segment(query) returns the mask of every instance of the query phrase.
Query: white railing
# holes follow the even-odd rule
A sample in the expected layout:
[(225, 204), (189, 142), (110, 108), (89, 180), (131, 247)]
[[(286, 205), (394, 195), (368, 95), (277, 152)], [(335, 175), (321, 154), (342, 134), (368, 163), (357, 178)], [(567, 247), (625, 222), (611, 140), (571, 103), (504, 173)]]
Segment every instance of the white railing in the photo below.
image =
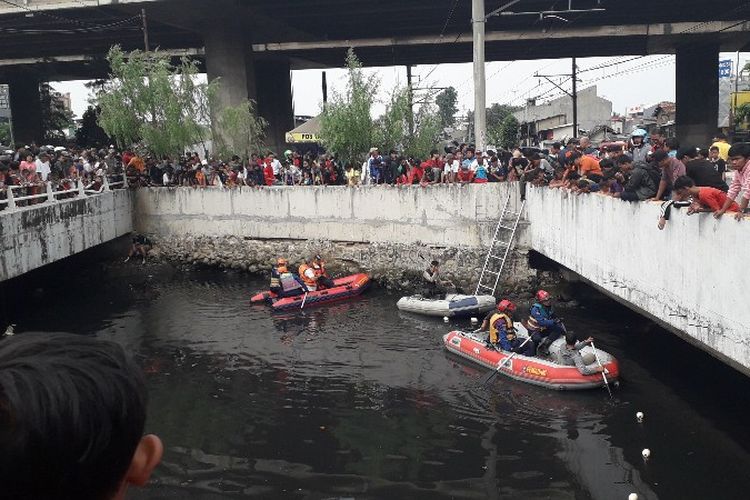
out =
[[(87, 189), (80, 178), (77, 182), (76, 187), (70, 189), (60, 190), (55, 190), (50, 180), (43, 184), (27, 185), (12, 185), (5, 188), (5, 198), (0, 200), (0, 211), (4, 208), (11, 210), (24, 207), (18, 205), (26, 202), (34, 202), (38, 200), (45, 200), (40, 203), (54, 203), (60, 201), (60, 197), (71, 198), (67, 195), (76, 194), (76, 199), (111, 191), (114, 188), (121, 187), (122, 189), (127, 188), (127, 177), (123, 173), (122, 180), (109, 183), (108, 177), (104, 177), (102, 186), (99, 190)], [(18, 196), (15, 191), (42, 186), (46, 186), (45, 192), (38, 194)], [(39, 203), (33, 203), (25, 206), (32, 206)]]

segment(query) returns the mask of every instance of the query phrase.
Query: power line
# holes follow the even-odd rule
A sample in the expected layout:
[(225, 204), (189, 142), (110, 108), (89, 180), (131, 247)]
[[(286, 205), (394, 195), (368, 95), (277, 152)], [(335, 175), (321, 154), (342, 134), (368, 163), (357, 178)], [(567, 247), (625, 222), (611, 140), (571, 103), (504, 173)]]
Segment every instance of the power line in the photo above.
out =
[(0, 0), (0, 2), (23, 10), (33, 14), (37, 14), (59, 21), (78, 25), (84, 27), (79, 29), (79, 32), (83, 32), (84, 28), (88, 31), (101, 31), (106, 30), (126, 24), (134, 20), (140, 18), (140, 16), (136, 16), (111, 23), (105, 24), (93, 23), (77, 19), (72, 19), (47, 12), (38, 8), (33, 9), (25, 5), (16, 3), (10, 0)]

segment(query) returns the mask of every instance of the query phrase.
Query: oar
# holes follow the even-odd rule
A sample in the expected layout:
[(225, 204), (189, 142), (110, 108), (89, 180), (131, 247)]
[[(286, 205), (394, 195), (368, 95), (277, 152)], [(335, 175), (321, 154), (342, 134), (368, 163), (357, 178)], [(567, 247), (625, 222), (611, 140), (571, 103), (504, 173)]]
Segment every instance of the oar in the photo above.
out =
[[(518, 352), (514, 352), (514, 353), (501, 362), (498, 366), (496, 370), (495, 370), (484, 380), (483, 385), (487, 385), (491, 381), (494, 376), (498, 374), (500, 370), (504, 365), (518, 354)], [(519, 349), (525, 345), (525, 344), (531, 340), (531, 335), (519, 346)]]
[(604, 370), (601, 372), (604, 384), (609, 394), (610, 398), (613, 398), (612, 393), (610, 387), (609, 387), (607, 378), (605, 372), (606, 370), (601, 363), (597, 353), (596, 348), (593, 342), (593, 340), (591, 344), (594, 354), (594, 355), (598, 365)]
[(305, 292), (301, 305), (300, 309), (304, 308), (305, 302), (306, 304), (306, 299), (308, 295), (308, 292)]

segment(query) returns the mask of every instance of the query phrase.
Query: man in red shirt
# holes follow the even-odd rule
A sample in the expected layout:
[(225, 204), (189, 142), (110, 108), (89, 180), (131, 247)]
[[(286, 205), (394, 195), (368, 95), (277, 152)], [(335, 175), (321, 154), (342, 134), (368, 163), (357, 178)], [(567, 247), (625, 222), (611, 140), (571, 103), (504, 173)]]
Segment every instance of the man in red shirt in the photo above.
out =
[(470, 170), (468, 165), (462, 164), (459, 171), (456, 175), (456, 181), (462, 184), (472, 183), (474, 179), (474, 173)]
[[(674, 183), (674, 187), (675, 197), (681, 200), (686, 200), (692, 196), (694, 200), (694, 204), (690, 208), (688, 212), (690, 214), (700, 212), (716, 212), (721, 210), (728, 198), (727, 194), (720, 190), (712, 187), (696, 187), (694, 181), (689, 177), (685, 175), (677, 178)], [(734, 212), (739, 211), (739, 207), (736, 202), (732, 202), (728, 210)]]

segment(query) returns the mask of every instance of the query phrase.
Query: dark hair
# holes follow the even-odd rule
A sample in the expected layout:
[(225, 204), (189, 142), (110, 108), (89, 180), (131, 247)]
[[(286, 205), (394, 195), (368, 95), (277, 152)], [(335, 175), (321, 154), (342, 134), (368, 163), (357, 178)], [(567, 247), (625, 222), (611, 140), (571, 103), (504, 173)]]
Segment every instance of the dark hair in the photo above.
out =
[(436, 260), (432, 260), (434, 261), (431, 261), (431, 265), (434, 266), (438, 266), (439, 264), (440, 263)]
[(529, 155), (528, 159), (533, 161), (540, 160), (541, 158), (540, 154), (536, 152), (534, 152)]
[(679, 149), (676, 154), (676, 158), (681, 160), (682, 158), (686, 157), (694, 159), (698, 156), (697, 148), (693, 146), (694, 147), (684, 147)]
[(717, 146), (711, 146), (709, 149), (709, 151), (719, 151), (719, 147)]
[(674, 182), (673, 189), (676, 191), (682, 189), (690, 188), (695, 186), (694, 182), (691, 178), (686, 175), (684, 175), (677, 178)]
[(573, 151), (567, 159), (567, 163), (569, 164), (573, 164), (575, 160), (579, 159), (583, 156), (580, 152), (576, 151)]
[(609, 158), (605, 158), (601, 160), (599, 165), (602, 170), (614, 168), (615, 167), (615, 163), (613, 159)]
[(654, 162), (659, 163), (665, 159), (669, 157), (669, 155), (666, 151), (662, 150), (657, 150), (659, 151), (654, 152), (651, 157)]
[(625, 164), (629, 164), (633, 163), (633, 159), (627, 155), (621, 155), (615, 159), (615, 162), (617, 166), (621, 166)]
[(591, 185), (589, 183), (586, 179), (580, 179), (577, 184), (578, 187), (582, 189), (587, 188)]
[(557, 150), (561, 150), (562, 148), (562, 144), (559, 142), (554, 142), (551, 147), (557, 149)]
[(433, 155), (439, 154), (439, 151), (436, 149), (432, 149), (430, 152), (431, 157)]
[(680, 148), (680, 144), (678, 139), (676, 138), (670, 138), (666, 139), (665, 144), (670, 150), (676, 150)]
[(577, 337), (575, 333), (571, 332), (567, 332), (565, 335), (565, 341), (567, 345), (575, 345), (577, 342)]
[(715, 135), (716, 140), (717, 139), (727, 139), (727, 135), (722, 132), (720, 132)]
[(741, 156), (746, 158), (750, 157), (750, 143), (739, 143), (732, 145), (728, 152), (728, 156), (731, 157)]
[(84, 500), (99, 500), (111, 497), (121, 485), (143, 432), (146, 414), (147, 399), (144, 377), (139, 369), (118, 344), (86, 336), (60, 333), (48, 334), (31, 333), (9, 337), (0, 341), (0, 481), (4, 498), (72, 498)]

